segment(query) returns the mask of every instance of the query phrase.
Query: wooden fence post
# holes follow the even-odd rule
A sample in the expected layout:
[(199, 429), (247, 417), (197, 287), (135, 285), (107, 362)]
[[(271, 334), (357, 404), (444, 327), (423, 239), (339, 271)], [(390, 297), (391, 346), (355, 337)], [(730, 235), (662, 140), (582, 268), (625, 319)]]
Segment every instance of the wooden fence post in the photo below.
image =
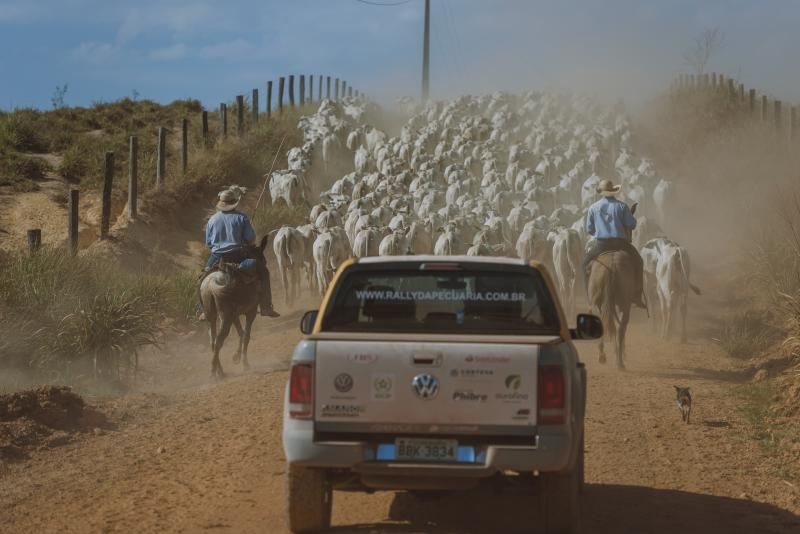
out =
[(352, 97), (353, 95), (353, 89), (352, 87), (348, 87), (348, 97)]
[(244, 95), (236, 95), (237, 115), (237, 135), (242, 136), (244, 132)]
[(271, 118), (272, 104), (272, 100), (273, 82), (268, 80), (267, 85), (266, 110), (268, 119)]
[(203, 147), (206, 148), (208, 147), (209, 136), (208, 121), (208, 113), (205, 109), (202, 113), (202, 137)]
[(792, 106), (790, 109), (789, 126), (789, 140), (792, 141), (796, 138), (797, 132), (797, 117), (796, 106)]
[(79, 190), (74, 188), (69, 190), (68, 207), (68, 246), (70, 255), (74, 256), (78, 253), (79, 239), (79, 235), (78, 231), (79, 225)]
[(27, 239), (28, 243), (29, 251), (32, 254), (36, 253), (41, 247), (42, 238), (41, 229), (28, 229), (27, 232)]
[(340, 90), (340, 79), (336, 77), (335, 82), (335, 91), (334, 98), (337, 102), (339, 100)]
[(135, 219), (138, 215), (138, 138), (135, 136), (130, 136), (129, 141), (128, 182), (128, 214), (130, 219)]
[(776, 132), (780, 133), (782, 130), (782, 102), (779, 100), (774, 100), (774, 109), (773, 113), (774, 121)]
[(331, 94), (331, 77), (327, 75), (326, 80), (326, 98), (330, 100)]
[(767, 116), (768, 98), (766, 95), (762, 95), (761, 106), (761, 118), (762, 122), (767, 120)]
[(289, 76), (288, 84), (289, 102), (291, 107), (294, 108), (295, 106), (295, 101), (294, 82), (295, 78), (294, 74)]
[(739, 86), (739, 100), (743, 102), (745, 99), (745, 88), (743, 83), (740, 83)]
[(314, 99), (313, 97), (314, 93), (314, 77), (313, 75), (309, 75), (309, 103), (312, 103)]
[(731, 99), (735, 99), (736, 95), (736, 91), (734, 79), (729, 77), (728, 82), (729, 95)]
[(222, 134), (223, 139), (227, 137), (228, 128), (227, 111), (227, 104), (221, 102), (220, 107), (220, 115)]
[(100, 239), (103, 240), (108, 238), (110, 226), (111, 204), (111, 195), (113, 183), (114, 171), (114, 152), (105, 152), (104, 183), (102, 195), (101, 218)]
[(711, 87), (715, 89), (716, 89), (717, 85), (717, 73), (715, 72), (713, 73), (711, 73)]
[(252, 98), (251, 102), (252, 112), (252, 120), (253, 124), (257, 124), (259, 117), (259, 92), (257, 88), (252, 89)]
[(284, 76), (279, 78), (278, 97), (278, 106), (280, 111), (283, 111), (284, 92), (285, 86), (285, 80)]
[(341, 98), (343, 99), (347, 97), (347, 89), (348, 85), (346, 81), (342, 81), (341, 90)]
[(756, 90), (754, 89), (750, 89), (749, 92), (749, 106), (750, 114), (754, 116), (755, 115), (756, 105)]
[(181, 168), (182, 174), (186, 174), (188, 166), (188, 119), (183, 118), (181, 124)]
[(299, 100), (300, 106), (304, 106), (305, 104), (305, 75), (300, 75), (299, 78)]
[(160, 126), (158, 129), (157, 154), (156, 185), (158, 187), (163, 185), (165, 178), (166, 148), (166, 128)]

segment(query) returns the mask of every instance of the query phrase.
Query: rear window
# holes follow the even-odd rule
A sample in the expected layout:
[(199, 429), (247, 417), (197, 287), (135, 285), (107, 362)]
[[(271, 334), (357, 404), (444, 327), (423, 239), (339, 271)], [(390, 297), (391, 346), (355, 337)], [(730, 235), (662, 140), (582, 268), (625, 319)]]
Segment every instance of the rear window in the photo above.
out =
[(344, 276), (333, 295), (322, 324), (323, 331), (352, 332), (494, 334), (559, 334), (559, 321), (553, 302), (539, 272), (479, 271), (422, 271), (409, 269), (385, 271), (352, 271)]

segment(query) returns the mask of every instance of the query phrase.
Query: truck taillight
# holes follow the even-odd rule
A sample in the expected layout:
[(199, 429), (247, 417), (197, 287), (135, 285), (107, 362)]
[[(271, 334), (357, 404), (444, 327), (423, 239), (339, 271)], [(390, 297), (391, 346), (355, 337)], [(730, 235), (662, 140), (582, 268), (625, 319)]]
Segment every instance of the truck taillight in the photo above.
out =
[(313, 366), (310, 364), (296, 364), (291, 367), (289, 390), (289, 414), (291, 418), (298, 419), (310, 419), (313, 414)]
[(538, 370), (538, 424), (563, 424), (565, 421), (565, 387), (563, 367), (555, 365), (548, 366), (540, 366)]

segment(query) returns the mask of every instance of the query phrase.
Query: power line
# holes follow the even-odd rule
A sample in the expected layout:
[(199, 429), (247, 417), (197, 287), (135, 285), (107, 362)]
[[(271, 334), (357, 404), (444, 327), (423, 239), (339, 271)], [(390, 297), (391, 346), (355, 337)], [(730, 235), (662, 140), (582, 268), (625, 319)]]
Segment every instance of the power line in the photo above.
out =
[(396, 6), (405, 4), (410, 2), (413, 0), (402, 0), (400, 1), (383, 3), (379, 2), (375, 2), (368, 0), (355, 0), (358, 2), (369, 5), (376, 6)]

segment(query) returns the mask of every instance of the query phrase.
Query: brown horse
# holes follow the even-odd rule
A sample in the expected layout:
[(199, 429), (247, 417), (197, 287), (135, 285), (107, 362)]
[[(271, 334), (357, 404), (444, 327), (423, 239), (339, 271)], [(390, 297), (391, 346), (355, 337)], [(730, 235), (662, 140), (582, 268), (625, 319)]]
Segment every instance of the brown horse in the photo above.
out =
[[(212, 364), (212, 378), (224, 378), (224, 374), (219, 358), (219, 354), (223, 344), (230, 332), (231, 327), (235, 326), (239, 336), (239, 345), (233, 359), (236, 364), (241, 357), (244, 370), (249, 369), (247, 351), (250, 339), (252, 324), (257, 314), (259, 302), (259, 281), (256, 276), (243, 273), (238, 270), (238, 265), (219, 261), (218, 270), (205, 277), (201, 283), (199, 291), (202, 305), (209, 327), (209, 333), (213, 355)], [(264, 236), (260, 244), (248, 246), (247, 257), (256, 258), (260, 256), (262, 260), (268, 237)], [(241, 315), (245, 315), (245, 324), (243, 329), (240, 320)]]
[(625, 337), (630, 318), (630, 311), (635, 298), (635, 264), (629, 254), (623, 251), (615, 251), (602, 254), (592, 263), (588, 290), (590, 307), (598, 313), (602, 320), (604, 328), (604, 336), (600, 341), (600, 363), (606, 363), (604, 344), (605, 339), (614, 344), (618, 368), (624, 369), (625, 349)]

